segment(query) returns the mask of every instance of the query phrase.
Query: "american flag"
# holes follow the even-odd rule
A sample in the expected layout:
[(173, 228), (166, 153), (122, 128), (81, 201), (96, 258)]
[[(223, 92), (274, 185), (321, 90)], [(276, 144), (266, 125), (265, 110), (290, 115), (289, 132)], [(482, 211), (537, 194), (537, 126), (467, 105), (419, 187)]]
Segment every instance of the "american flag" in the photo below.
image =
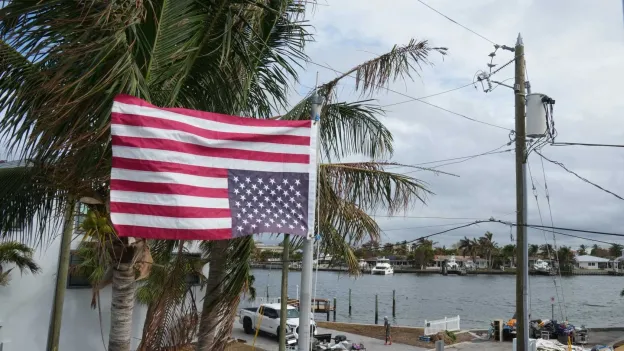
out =
[(260, 120), (178, 108), (159, 108), (133, 96), (121, 95), (116, 97), (112, 109), (112, 159), (110, 207), (112, 221), (119, 236), (161, 239), (211, 240), (226, 239), (259, 233), (285, 233), (304, 236), (311, 235), (313, 229), (316, 191), (316, 126), (309, 120), (296, 121)]

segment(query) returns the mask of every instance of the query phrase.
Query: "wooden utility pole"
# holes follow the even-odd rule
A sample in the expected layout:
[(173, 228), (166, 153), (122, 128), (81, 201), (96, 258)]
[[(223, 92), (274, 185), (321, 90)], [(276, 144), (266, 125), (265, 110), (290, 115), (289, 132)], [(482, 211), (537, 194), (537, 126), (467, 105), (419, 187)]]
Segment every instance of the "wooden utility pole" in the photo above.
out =
[(279, 338), (279, 351), (285, 351), (286, 343), (286, 328), (287, 314), (288, 286), (289, 262), (290, 240), (290, 234), (284, 234), (283, 244), (282, 263), (281, 293), (280, 317)]
[(526, 165), (526, 145), (525, 102), (526, 98), (525, 85), (525, 66), (524, 47), (522, 38), (519, 33), (515, 48), (515, 82), (514, 86), (515, 102), (515, 138), (516, 166), (516, 198), (517, 220), (517, 254), (518, 268), (516, 272), (516, 311), (517, 351), (528, 351), (528, 343), (529, 339), (528, 326), (528, 246), (526, 221), (527, 217)]
[(72, 235), (73, 234), (74, 214), (76, 203), (74, 199), (70, 197), (66, 205), (64, 217), (63, 232), (61, 238), (59, 253), (59, 257), (53, 304), (51, 311), (50, 322), (48, 333), (46, 351), (57, 351), (59, 348), (60, 334), (61, 330), (64, 299), (69, 271)]

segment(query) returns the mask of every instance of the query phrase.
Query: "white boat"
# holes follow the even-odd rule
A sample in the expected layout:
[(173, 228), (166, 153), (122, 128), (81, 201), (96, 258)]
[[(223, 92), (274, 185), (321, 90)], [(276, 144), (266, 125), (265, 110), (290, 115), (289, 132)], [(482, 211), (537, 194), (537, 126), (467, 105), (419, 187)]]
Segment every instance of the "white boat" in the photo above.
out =
[(459, 265), (456, 261), (455, 256), (451, 256), (447, 262), (446, 264), (447, 270), (448, 271), (458, 271), (460, 270), (460, 266)]
[(376, 265), (372, 268), (371, 273), (371, 274), (376, 275), (389, 275), (394, 273), (394, 271), (393, 267), (389, 264), (389, 259), (385, 258), (380, 258), (376, 260)]
[(549, 275), (550, 275), (554, 274), (553, 270), (549, 262), (539, 259), (537, 260), (536, 260), (533, 266), (533, 268), (536, 274)]

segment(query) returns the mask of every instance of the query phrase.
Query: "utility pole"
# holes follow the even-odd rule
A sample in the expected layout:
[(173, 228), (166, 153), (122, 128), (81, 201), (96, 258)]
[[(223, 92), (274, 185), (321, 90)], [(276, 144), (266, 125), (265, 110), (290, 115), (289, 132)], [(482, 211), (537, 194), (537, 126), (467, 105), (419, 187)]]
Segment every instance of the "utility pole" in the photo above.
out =
[(288, 295), (288, 285), (289, 263), (290, 239), (290, 234), (284, 234), (283, 244), (282, 263), (281, 295), (280, 317), (279, 338), (279, 351), (285, 351), (286, 345), (286, 331), (287, 311), (288, 303), (287, 305)]
[(71, 242), (73, 233), (74, 214), (76, 203), (71, 196), (67, 201), (64, 218), (63, 232), (61, 238), (59, 257), (53, 304), (51, 311), (50, 322), (48, 333), (46, 351), (56, 351), (59, 349), (60, 335), (61, 330), (64, 299), (69, 271)]
[[(309, 229), (309, 236), (303, 240), (303, 249), (301, 280), (301, 288), (299, 306), (300, 306), (298, 351), (310, 351), (311, 345), (310, 315), (311, 311), (313, 264), (314, 231), (315, 227), (315, 223), (308, 223)], [(316, 123), (320, 123), (320, 114), (322, 101), (316, 90), (311, 97), (311, 119)], [(317, 205), (316, 217), (319, 217)], [(317, 125), (317, 130), (321, 127)], [(319, 162), (317, 155), (317, 163)]]
[(529, 342), (528, 299), (528, 261), (527, 218), (526, 164), (526, 126), (525, 121), (526, 117), (525, 66), (524, 46), (522, 38), (519, 33), (515, 48), (515, 82), (514, 86), (515, 102), (515, 123), (516, 181), (517, 236), (517, 254), (518, 268), (516, 272), (516, 311), (517, 351), (528, 351)]

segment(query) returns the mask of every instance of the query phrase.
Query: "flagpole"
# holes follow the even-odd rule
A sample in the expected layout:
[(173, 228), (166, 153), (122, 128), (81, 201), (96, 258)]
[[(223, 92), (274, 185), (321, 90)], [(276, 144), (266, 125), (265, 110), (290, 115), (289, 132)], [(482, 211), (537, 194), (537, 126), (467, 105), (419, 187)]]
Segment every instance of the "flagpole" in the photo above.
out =
[[(300, 315), (299, 320), (299, 328), (298, 351), (310, 351), (311, 338), (310, 321), (313, 266), (314, 236), (315, 225), (314, 218), (311, 218), (312, 223), (308, 223), (309, 231), (309, 235), (304, 239), (303, 246), (302, 268), (301, 275), (301, 288), (299, 306)], [(315, 123), (319, 123), (320, 119), (321, 100), (316, 90), (311, 97), (311, 118)], [(317, 154), (318, 156), (318, 137), (317, 139)], [(319, 217), (318, 212), (315, 217)], [(317, 126), (317, 134), (319, 127)], [(317, 165), (319, 161), (317, 157)]]

